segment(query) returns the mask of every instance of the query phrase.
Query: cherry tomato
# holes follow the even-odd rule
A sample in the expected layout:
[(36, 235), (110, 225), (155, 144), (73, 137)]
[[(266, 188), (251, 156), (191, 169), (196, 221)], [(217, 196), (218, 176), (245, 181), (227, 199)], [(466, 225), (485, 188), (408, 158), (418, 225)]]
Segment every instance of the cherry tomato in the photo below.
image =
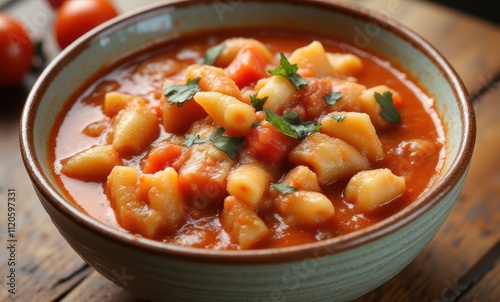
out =
[(61, 5), (64, 0), (47, 0), (48, 3), (55, 9), (56, 9)]
[(0, 13), (0, 86), (12, 86), (20, 83), (25, 75), (30, 69), (32, 65), (33, 47), (31, 39), (29, 35), (20, 22), (15, 18), (4, 13)]
[(109, 0), (65, 0), (56, 11), (54, 27), (56, 39), (61, 49), (66, 47), (83, 34), (100, 24), (118, 15), (117, 9), (114, 6)]

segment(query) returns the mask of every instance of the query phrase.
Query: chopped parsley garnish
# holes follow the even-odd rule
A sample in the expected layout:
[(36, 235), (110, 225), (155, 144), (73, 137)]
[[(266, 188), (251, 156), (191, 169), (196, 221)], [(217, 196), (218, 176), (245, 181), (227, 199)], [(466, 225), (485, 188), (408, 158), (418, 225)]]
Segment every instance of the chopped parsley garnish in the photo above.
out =
[(280, 66), (272, 70), (267, 71), (272, 75), (280, 75), (286, 77), (292, 84), (297, 90), (305, 89), (308, 84), (308, 82), (297, 73), (298, 68), (297, 64), (291, 64), (283, 53), (280, 53)]
[(250, 96), (250, 100), (252, 105), (255, 109), (256, 111), (260, 111), (263, 109), (263, 105), (264, 105), (268, 98), (268, 96), (266, 96), (262, 98), (258, 98), (258, 93), (254, 93), (256, 94)]
[(374, 93), (374, 96), (377, 102), (381, 105), (382, 109), (379, 113), (387, 122), (395, 124), (399, 124), (401, 120), (400, 116), (398, 112), (395, 108), (393, 103), (392, 94), (390, 91), (385, 91), (382, 95), (377, 92)]
[(182, 145), (185, 146), (190, 147), (194, 144), (202, 144), (208, 142), (208, 139), (201, 139), (199, 135), (197, 134), (186, 134), (186, 138)]
[(272, 184), (272, 187), (278, 191), (282, 194), (289, 194), (293, 193), (297, 191), (297, 189), (291, 186), (289, 186), (283, 183), (276, 183)]
[(200, 78), (198, 77), (194, 79), (188, 79), (187, 84), (172, 84), (168, 85), (163, 88), (163, 93), (167, 98), (169, 105), (177, 104), (178, 107), (180, 107), (187, 101), (191, 99), (197, 92), (201, 91), (199, 84)]
[(246, 137), (233, 137), (223, 136), (225, 129), (221, 127), (214, 132), (206, 139), (201, 139), (199, 134), (186, 134), (185, 139), (182, 145), (185, 146), (190, 147), (195, 144), (203, 144), (211, 141), (215, 147), (229, 155), (229, 157), (233, 159), (236, 158), (239, 150), (242, 147)]
[(327, 105), (330, 106), (334, 105), (337, 102), (342, 98), (342, 93), (340, 92), (332, 92), (327, 94), (323, 97)]
[(330, 117), (333, 119), (337, 122), (341, 122), (345, 120), (346, 116), (340, 115), (336, 115), (334, 114)]
[(209, 140), (213, 143), (213, 145), (222, 151), (229, 155), (229, 157), (233, 159), (237, 157), (238, 152), (243, 145), (246, 137), (230, 137), (221, 135), (226, 131), (223, 127), (219, 128), (213, 133), (209, 136)]
[(202, 62), (202, 64), (209, 65), (213, 65), (216, 60), (220, 54), (224, 51), (225, 47), (225, 43), (220, 43), (220, 44), (210, 47), (205, 53), (204, 58)]
[(274, 127), (284, 134), (291, 137), (296, 139), (300, 139), (304, 138), (313, 133), (319, 131), (321, 124), (317, 124), (311, 121), (304, 121), (300, 119), (299, 115), (295, 112), (289, 112), (282, 116), (280, 116), (275, 113), (267, 108), (265, 109), (266, 115), (266, 120), (270, 122)]

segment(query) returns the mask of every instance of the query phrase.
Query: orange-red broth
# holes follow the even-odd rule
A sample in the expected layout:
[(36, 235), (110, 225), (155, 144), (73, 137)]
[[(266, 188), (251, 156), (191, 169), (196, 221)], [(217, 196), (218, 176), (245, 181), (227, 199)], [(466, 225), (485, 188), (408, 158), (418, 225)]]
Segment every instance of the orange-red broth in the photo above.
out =
[[(402, 121), (400, 125), (378, 132), (385, 152), (385, 159), (376, 162), (372, 168), (388, 167), (396, 175), (405, 175), (406, 190), (403, 195), (371, 212), (363, 212), (356, 209), (354, 205), (343, 200), (342, 194), (348, 180), (339, 181), (323, 189), (335, 206), (335, 215), (318, 228), (309, 228), (288, 226), (280, 215), (272, 211), (258, 214), (270, 229), (270, 236), (254, 248), (264, 248), (288, 246), (317, 241), (349, 233), (374, 224), (394, 214), (412, 202), (438, 178), (444, 155), (444, 136), (442, 126), (432, 100), (417, 84), (390, 62), (347, 44), (328, 39), (303, 34), (263, 31), (256, 33), (229, 33), (184, 39), (128, 59), (98, 75), (68, 102), (68, 106), (61, 114), (53, 131), (50, 149), (53, 159), (55, 175), (71, 201), (84, 212), (110, 226), (121, 228), (105, 192), (105, 183), (86, 182), (68, 177), (61, 173), (61, 161), (78, 152), (106, 141), (107, 131), (96, 137), (85, 134), (83, 130), (88, 124), (107, 126), (109, 121), (102, 111), (105, 92), (117, 91), (143, 97), (149, 101), (153, 108), (159, 108), (162, 84), (166, 78), (183, 79), (184, 68), (201, 60), (207, 48), (230, 37), (241, 36), (258, 39), (267, 45), (277, 59), (281, 51), (288, 55), (294, 50), (317, 40), (321, 41), (328, 52), (355, 53), (362, 59), (363, 73), (356, 75), (358, 82), (368, 88), (378, 85), (386, 85), (400, 93), (404, 104), (398, 109)], [(173, 234), (166, 234), (157, 240), (184, 246), (223, 249), (238, 249), (237, 245), (231, 242), (228, 235), (222, 228), (219, 221), (220, 208), (198, 207), (189, 216), (185, 225)], [(401, 141), (424, 138), (434, 143), (434, 152), (415, 157), (407, 152), (395, 152)], [(140, 161), (147, 155), (147, 151), (141, 154), (124, 159), (124, 164), (140, 169)], [(161, 135), (152, 145), (152, 147), (169, 135), (162, 129)]]

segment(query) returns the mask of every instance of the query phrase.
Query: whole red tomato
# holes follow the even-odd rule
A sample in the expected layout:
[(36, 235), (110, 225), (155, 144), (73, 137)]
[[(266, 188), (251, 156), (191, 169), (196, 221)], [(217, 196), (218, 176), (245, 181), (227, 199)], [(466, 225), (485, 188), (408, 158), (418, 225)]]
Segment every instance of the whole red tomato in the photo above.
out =
[(56, 11), (54, 27), (56, 40), (62, 50), (83, 34), (100, 24), (118, 15), (118, 11), (109, 0), (65, 0)]
[(25, 75), (30, 69), (32, 65), (33, 47), (31, 39), (29, 35), (19, 21), (13, 17), (4, 13), (0, 13), (0, 86), (11, 86), (20, 83)]

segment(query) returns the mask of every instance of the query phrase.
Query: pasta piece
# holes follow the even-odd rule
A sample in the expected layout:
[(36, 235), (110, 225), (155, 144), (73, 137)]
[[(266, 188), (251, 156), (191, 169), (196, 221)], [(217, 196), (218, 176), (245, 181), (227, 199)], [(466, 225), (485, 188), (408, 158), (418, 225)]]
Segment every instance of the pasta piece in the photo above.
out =
[(283, 114), (283, 108), (288, 104), (294, 102), (299, 99), (299, 94), (295, 88), (290, 82), (289, 80), (282, 76), (273, 76), (269, 78), (269, 79), (259, 91), (258, 94), (258, 98), (263, 98), (268, 97), (263, 107), (269, 109), (278, 114)]
[(283, 178), (282, 182), (287, 185), (295, 188), (299, 190), (318, 192), (321, 191), (316, 174), (307, 166), (299, 165), (290, 170)]
[(382, 110), (381, 105), (377, 101), (374, 95), (376, 92), (382, 95), (385, 92), (390, 91), (393, 95), (393, 99), (400, 98), (399, 94), (395, 91), (385, 85), (380, 85), (365, 90), (360, 97), (361, 111), (366, 113), (371, 117), (372, 122), (376, 129), (381, 129), (391, 124), (383, 118), (380, 114)]
[(345, 200), (356, 205), (357, 208), (369, 211), (390, 201), (404, 193), (406, 186), (404, 178), (394, 175), (388, 168), (383, 168), (379, 169), (367, 171), (362, 171), (353, 176), (348, 183), (344, 192)]
[(142, 100), (134, 100), (127, 105), (116, 117), (113, 129), (113, 139), (112, 143), (114, 148), (121, 154), (137, 154), (142, 152), (147, 149), (152, 142), (158, 137), (160, 131), (158, 118)]
[(139, 234), (147, 238), (155, 238), (158, 234), (158, 230), (161, 226), (162, 222), (162, 216), (157, 212), (149, 208), (144, 202), (138, 201), (137, 196), (137, 189), (139, 177), (138, 173), (133, 167), (115, 166), (108, 177), (107, 186), (111, 201), (117, 215), (118, 223), (125, 229), (135, 234)]
[(111, 145), (105, 145), (103, 146), (93, 146), (72, 156), (63, 162), (61, 172), (65, 175), (74, 178), (86, 181), (100, 181), (105, 180), (108, 175), (115, 166), (122, 164), (121, 158)]
[(139, 188), (146, 192), (147, 192), (147, 199), (151, 208), (161, 214), (163, 218), (162, 226), (162, 230), (168, 232), (173, 232), (182, 226), (185, 222), (187, 217), (186, 202), (182, 194), (179, 189), (178, 182), (178, 174), (174, 169), (169, 167), (162, 171), (157, 172), (154, 174), (142, 174), (139, 179), (140, 181)]
[(254, 246), (260, 241), (269, 236), (269, 230), (267, 226), (252, 208), (244, 202), (233, 196), (228, 196), (224, 201), (224, 207), (221, 213), (220, 220), (222, 227), (230, 236), (232, 241), (238, 244), (241, 249), (248, 249)]
[(218, 92), (227, 95), (231, 96), (241, 101), (243, 100), (241, 92), (239, 88), (233, 80), (226, 75), (223, 69), (214, 66), (204, 65), (199, 65), (195, 64), (190, 66), (186, 69), (186, 73), (185, 75), (186, 81), (190, 79), (200, 78), (198, 85), (202, 91), (209, 91)]
[(341, 53), (327, 53), (328, 61), (329, 59), (330, 64), (335, 72), (346, 75), (350, 76), (354, 76), (360, 73), (363, 69), (363, 64), (360, 58), (354, 54), (346, 53), (347, 54)]
[(231, 170), (228, 176), (227, 190), (229, 194), (235, 197), (251, 206), (255, 206), (259, 204), (267, 190), (271, 181), (271, 176), (264, 168), (259, 165), (254, 163), (243, 164)]
[(384, 157), (384, 151), (382, 147), (382, 144), (371, 121), (369, 116), (365, 113), (355, 112), (334, 112), (321, 119), (321, 132), (333, 137), (339, 138), (355, 147), (372, 162), (383, 159)]
[(249, 38), (240, 38), (231, 38), (227, 39), (223, 42), (225, 46), (221, 54), (217, 58), (215, 62), (216, 66), (226, 67), (232, 62), (240, 50), (241, 49), (246, 46), (251, 46), (258, 50), (269, 64), (272, 62), (272, 55), (268, 48), (261, 42), (255, 39)]
[(129, 102), (130, 102), (137, 97), (124, 93), (122, 93), (115, 91), (105, 93), (103, 112), (108, 116), (111, 117), (115, 116), (118, 112), (126, 107)]
[(303, 76), (310, 77), (319, 77), (336, 76), (336, 74), (332, 67), (326, 54), (326, 52), (321, 42), (317, 41), (313, 41), (308, 45), (297, 49), (293, 52), (289, 58), (289, 62), (292, 64), (296, 64), (299, 68), (298, 73)]
[(302, 226), (314, 226), (324, 222), (333, 217), (335, 210), (333, 204), (326, 196), (319, 192), (305, 191), (300, 190), (293, 193), (280, 195), (276, 200), (276, 205), (279, 212), (285, 219), (286, 223), (293, 226), (299, 225)]
[(227, 95), (216, 92), (199, 92), (194, 95), (194, 100), (212, 117), (215, 122), (221, 126), (227, 131), (234, 135), (244, 135), (249, 133), (256, 120), (255, 112), (252, 106), (242, 102), (235, 98)]
[(340, 139), (331, 137), (325, 134), (319, 133), (314, 133), (307, 137), (289, 153), (289, 160), (296, 165), (305, 165), (311, 167), (318, 177), (320, 185), (324, 185), (332, 183), (339, 179), (350, 177), (360, 171), (370, 169), (370, 163), (366, 157), (359, 152), (356, 148)]

